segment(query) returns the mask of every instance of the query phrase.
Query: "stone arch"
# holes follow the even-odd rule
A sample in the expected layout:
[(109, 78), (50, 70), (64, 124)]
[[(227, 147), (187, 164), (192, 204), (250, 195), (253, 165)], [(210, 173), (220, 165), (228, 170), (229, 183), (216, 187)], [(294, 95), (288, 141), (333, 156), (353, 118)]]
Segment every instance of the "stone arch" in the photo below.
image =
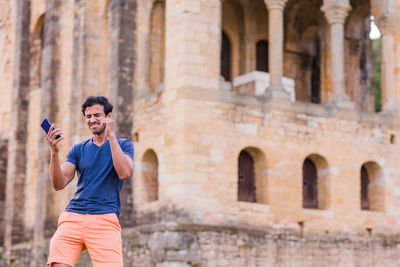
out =
[(152, 149), (147, 149), (142, 158), (141, 167), (141, 177), (140, 181), (138, 185), (139, 189), (137, 192), (139, 193), (139, 204), (149, 203), (150, 202), (157, 201), (159, 198), (158, 191), (159, 193), (158, 171), (159, 167), (158, 158), (156, 152)]
[(311, 154), (304, 160), (303, 165), (303, 208), (323, 209), (327, 209), (330, 207), (329, 174), (329, 168), (328, 163), (326, 159), (320, 155), (316, 154)]
[(322, 103), (324, 101), (324, 84), (326, 81), (326, 74), (324, 70), (326, 63), (326, 51), (327, 27), (325, 18), (321, 10), (322, 0), (311, 1), (299, 0), (301, 1), (290, 0), (286, 5), (284, 13), (285, 28), (284, 33), (284, 55), (285, 59), (284, 64), (284, 76), (291, 78), (295, 80), (295, 90), (296, 100), (305, 102)]
[[(255, 202), (259, 203), (268, 204), (268, 193), (267, 176), (266, 172), (267, 166), (265, 154), (258, 148), (254, 147), (247, 147), (241, 150), (237, 158), (238, 166), (238, 200), (241, 201)], [(254, 176), (250, 177), (247, 177), (249, 174)], [(250, 165), (244, 165), (248, 163)]]
[(385, 208), (385, 184), (383, 172), (382, 168), (375, 162), (370, 161), (363, 164), (360, 170), (360, 201), (361, 203), (360, 208), (364, 210), (369, 210), (379, 212), (384, 212)]
[(371, 21), (371, 8), (369, 0), (351, 0), (350, 3), (352, 8), (345, 22), (345, 36), (344, 43), (345, 75), (346, 92), (354, 103), (357, 110), (363, 111), (374, 112), (375, 108), (374, 101), (375, 103), (374, 94), (373, 81), (374, 75), (373, 70), (372, 41), (369, 37)]
[(165, 54), (165, 1), (159, 0), (154, 2), (151, 12), (150, 19), (150, 62), (149, 81), (149, 85), (153, 92), (157, 92), (159, 91), (158, 87), (164, 82), (164, 76)]
[(227, 1), (223, 1), (222, 6), (222, 29), (230, 39), (231, 43), (231, 80), (240, 75), (244, 74), (245, 50), (244, 42), (245, 34), (245, 29), (243, 7), (239, 0), (229, 0)]

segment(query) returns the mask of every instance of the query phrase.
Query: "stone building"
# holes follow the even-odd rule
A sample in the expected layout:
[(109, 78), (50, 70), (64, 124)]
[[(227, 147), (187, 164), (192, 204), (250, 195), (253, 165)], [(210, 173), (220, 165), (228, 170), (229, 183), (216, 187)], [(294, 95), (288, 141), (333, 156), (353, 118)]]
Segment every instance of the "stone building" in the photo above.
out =
[[(41, 135), (40, 122), (45, 117), (63, 129), (64, 137), (61, 154), (64, 159), (70, 146), (90, 136), (79, 106), (87, 96), (101, 94), (109, 97), (115, 107), (113, 117), (117, 123), (119, 136), (133, 139), (135, 146), (135, 174), (125, 184), (121, 195), (125, 266), (400, 266), (400, 168), (399, 164), (400, 34), (400, 1), (396, 0), (48, 0), (0, 0), (0, 238), (2, 266), (43, 266), (46, 259), (49, 239), (56, 228), (58, 217), (75, 191), (76, 180), (60, 193), (52, 189), (48, 174), (49, 150)], [(371, 16), (382, 33), (381, 70), (382, 111), (374, 112), (372, 42), (369, 38)], [(87, 267), (88, 256), (84, 253), (78, 265)]]

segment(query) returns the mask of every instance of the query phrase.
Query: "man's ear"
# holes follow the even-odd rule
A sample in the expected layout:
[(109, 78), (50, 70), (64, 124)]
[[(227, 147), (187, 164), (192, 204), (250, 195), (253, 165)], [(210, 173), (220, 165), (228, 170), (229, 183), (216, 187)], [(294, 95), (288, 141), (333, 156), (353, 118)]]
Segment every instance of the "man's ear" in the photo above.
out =
[(111, 119), (112, 117), (112, 112), (111, 112), (107, 114), (107, 117)]

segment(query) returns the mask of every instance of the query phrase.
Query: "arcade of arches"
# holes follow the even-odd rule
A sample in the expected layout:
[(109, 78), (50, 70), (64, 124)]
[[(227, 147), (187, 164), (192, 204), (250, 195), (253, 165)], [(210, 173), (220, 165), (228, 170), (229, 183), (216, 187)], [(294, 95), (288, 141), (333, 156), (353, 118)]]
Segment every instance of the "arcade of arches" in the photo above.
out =
[[(332, 82), (332, 76), (330, 50), (331, 45), (329, 23), (323, 11), (323, 0), (309, 0), (288, 0), (285, 5), (283, 13), (283, 76), (294, 80), (295, 101), (301, 101), (326, 104), (333, 95)], [(233, 85), (233, 90), (241, 90), (235, 87), (235, 78), (242, 76), (254, 71), (268, 72), (270, 63), (268, 55), (270, 38), (268, 32), (269, 19), (267, 5), (261, 0), (229, 0), (223, 1), (221, 61), (221, 77)], [(346, 93), (354, 104), (357, 111), (375, 112), (374, 102), (372, 42), (369, 38), (371, 17), (371, 10), (370, 1), (352, 0), (350, 3), (351, 9), (345, 19), (344, 23), (343, 50), (345, 83)]]

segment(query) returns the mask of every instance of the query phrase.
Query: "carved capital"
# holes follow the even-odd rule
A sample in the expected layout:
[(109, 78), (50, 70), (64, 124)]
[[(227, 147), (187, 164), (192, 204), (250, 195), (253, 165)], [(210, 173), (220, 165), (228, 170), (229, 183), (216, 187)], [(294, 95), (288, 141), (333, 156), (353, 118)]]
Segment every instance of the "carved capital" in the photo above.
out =
[(375, 17), (375, 21), (382, 35), (390, 35), (395, 33), (395, 22), (393, 17), (386, 14), (383, 14), (376, 18)]
[(266, 5), (268, 10), (275, 9), (283, 10), (287, 1), (288, 0), (264, 0), (264, 1)]
[(329, 24), (344, 24), (346, 18), (348, 14), (352, 7), (348, 4), (341, 4), (333, 3), (335, 4), (330, 4), (322, 6), (321, 10), (324, 12), (326, 17)]

